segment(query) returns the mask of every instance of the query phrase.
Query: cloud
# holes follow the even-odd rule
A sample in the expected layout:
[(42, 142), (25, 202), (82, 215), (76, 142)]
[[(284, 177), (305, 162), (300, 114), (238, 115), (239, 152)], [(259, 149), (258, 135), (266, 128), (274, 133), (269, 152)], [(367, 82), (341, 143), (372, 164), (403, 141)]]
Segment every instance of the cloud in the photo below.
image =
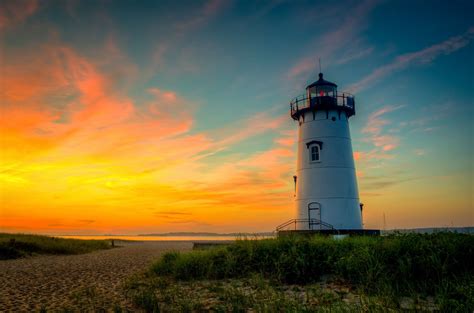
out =
[(226, 4), (226, 1), (220, 0), (208, 0), (196, 13), (193, 17), (190, 18), (183, 22), (178, 23), (176, 26), (179, 32), (181, 33), (196, 29), (206, 23), (212, 18), (219, 12), (223, 9)]
[[(324, 32), (322, 35), (314, 39), (310, 47), (311, 54), (301, 58), (287, 71), (287, 78), (291, 80), (295, 79), (301, 76), (305, 76), (314, 71), (317, 65), (317, 57), (321, 57), (324, 62), (330, 63), (332, 58), (349, 45), (352, 45), (358, 35), (367, 25), (367, 17), (379, 1), (367, 0), (359, 3), (353, 8), (351, 8), (351, 14), (348, 14), (329, 31)], [(338, 21), (341, 16), (341, 10), (335, 10), (330, 18), (333, 20), (336, 16)], [(357, 55), (349, 56), (346, 55), (342, 57), (347, 62), (352, 58), (357, 58)], [(324, 14), (324, 10), (320, 10), (320, 14)], [(347, 10), (346, 6), (343, 10)], [(366, 50), (365, 54), (369, 54)], [(356, 52), (360, 54), (361, 52)]]
[[(194, 73), (199, 71), (199, 65), (194, 60), (196, 59), (194, 55), (195, 47), (192, 45), (187, 45), (190, 40), (186, 40), (190, 35), (206, 25), (214, 19), (221, 11), (225, 9), (229, 2), (221, 0), (206, 0), (202, 6), (195, 10), (187, 10), (190, 15), (185, 14), (181, 15), (181, 19), (175, 22), (170, 26), (174, 30), (173, 35), (161, 39), (153, 48), (150, 58), (149, 66), (143, 70), (145, 77), (152, 77), (158, 72), (162, 72), (166, 70), (168, 75), (176, 75), (177, 72), (189, 72)], [(171, 51), (175, 51), (173, 54), (174, 63), (170, 64), (171, 59), (166, 58)]]
[(76, 221), (79, 222), (81, 224), (87, 225), (91, 224), (95, 222), (94, 220), (86, 219), (80, 219)]
[(21, 1), (4, 1), (0, 3), (0, 32), (4, 31), (9, 28), (13, 27), (24, 22), (25, 20), (36, 12), (38, 8), (38, 0), (23, 0)]
[(284, 130), (280, 132), (280, 136), (274, 139), (275, 143), (281, 146), (288, 147), (294, 147), (296, 142), (297, 135), (296, 130), (288, 130), (284, 131)]
[[(442, 121), (447, 120), (445, 119), (453, 114), (458, 113), (459, 108), (464, 106), (460, 103), (455, 104), (452, 102), (445, 102), (447, 103), (436, 104), (424, 106), (419, 113), (419, 116), (414, 118), (410, 120), (405, 120), (399, 123), (399, 127), (402, 127), (409, 130), (412, 133), (420, 132), (423, 133), (429, 133), (439, 129), (443, 126)], [(470, 106), (467, 103), (466, 106)]]
[(192, 220), (188, 218), (193, 214), (185, 212), (167, 211), (161, 211), (163, 212), (158, 212), (154, 213), (154, 216), (163, 221), (167, 223), (187, 223), (192, 221)]
[(276, 116), (272, 115), (276, 107), (272, 108), (272, 109), (254, 114), (244, 121), (238, 121), (226, 127), (223, 127), (217, 130), (211, 131), (219, 136), (216, 145), (220, 148), (224, 148), (229, 145), (239, 142), (245, 139), (259, 135), (272, 130), (279, 130), (282, 125), (288, 121), (288, 117), (287, 113)]
[(190, 213), (183, 212), (171, 211), (163, 211), (161, 212), (157, 212), (156, 215), (193, 215)]
[[(2, 158), (0, 164), (2, 187), (2, 226), (20, 230), (35, 227), (39, 230), (53, 227), (58, 231), (106, 231), (126, 222), (131, 228), (153, 228), (176, 230), (176, 219), (182, 230), (190, 226), (204, 229), (216, 224), (232, 228), (239, 219), (246, 225), (242, 216), (247, 212), (269, 211), (279, 213), (272, 216), (271, 223), (280, 222), (291, 203), (291, 183), (294, 153), (291, 146), (295, 132), (283, 129), (289, 118), (272, 109), (212, 130), (194, 131), (196, 104), (174, 91), (154, 86), (144, 90), (140, 101), (131, 99), (114, 77), (114, 73), (97, 53), (97, 59), (88, 58), (61, 42), (52, 42), (20, 54), (13, 50), (6, 51), (8, 60), (5, 74), (0, 79), (5, 88), (0, 95), (2, 101), (0, 131), (2, 142)], [(234, 145), (252, 141), (262, 134), (269, 134), (276, 138), (270, 148), (246, 153), (232, 152)], [(109, 43), (109, 48), (117, 58), (127, 61), (127, 57), (118, 50), (118, 45)], [(192, 208), (194, 219), (190, 220), (172, 212), (188, 212)], [(160, 213), (150, 212), (149, 207), (160, 208)], [(51, 216), (61, 216), (61, 223), (52, 220)], [(93, 214), (94, 223), (86, 223)], [(249, 227), (259, 227), (251, 223)]]
[(380, 148), (376, 148), (368, 151), (354, 151), (354, 160), (366, 163), (369, 161), (372, 161), (389, 160), (394, 158), (394, 155), (385, 153), (386, 151), (382, 149), (382, 151)]
[(471, 27), (464, 33), (460, 35), (452, 37), (440, 43), (428, 47), (418, 51), (404, 54), (399, 56), (392, 62), (376, 69), (370, 74), (352, 85), (347, 89), (352, 92), (357, 92), (370, 87), (375, 83), (396, 72), (407, 68), (412, 65), (422, 65), (431, 63), (437, 58), (442, 55), (448, 55), (461, 49), (469, 44), (474, 37), (474, 27)]
[(388, 188), (396, 185), (402, 183), (419, 179), (423, 177), (409, 177), (403, 172), (398, 171), (390, 175), (380, 176), (365, 176), (362, 181), (364, 186), (364, 190), (378, 190)]
[(362, 132), (365, 133), (374, 134), (378, 134), (382, 131), (383, 127), (389, 124), (390, 123), (387, 119), (382, 119), (381, 117), (386, 114), (401, 108), (402, 106), (385, 106), (380, 109), (376, 111), (369, 115), (368, 120), (365, 127), (363, 128)]
[(369, 145), (365, 150), (354, 151), (354, 158), (357, 164), (357, 168), (363, 170), (358, 173), (358, 180), (360, 184), (361, 195), (372, 197), (380, 195), (379, 193), (373, 193), (373, 191), (389, 188), (401, 183), (413, 180), (419, 178), (412, 176), (412, 172), (405, 172), (401, 170), (398, 163), (396, 167), (392, 167), (398, 156), (397, 151), (400, 145), (401, 141), (399, 137), (395, 135), (397, 129), (393, 127), (392, 121), (387, 115), (403, 108), (403, 105), (386, 105), (369, 115), (366, 123), (361, 132), (366, 136), (361, 140)]
[(119, 41), (114, 33), (110, 33), (107, 37), (103, 45), (94, 50), (94, 54), (91, 61), (103, 71), (106, 71), (110, 76), (110, 78), (116, 86), (123, 90), (129, 88), (131, 84), (141, 79), (138, 66), (130, 61), (130, 59), (121, 46)]
[(393, 156), (387, 153), (397, 148), (400, 144), (400, 140), (397, 136), (390, 134), (386, 134), (386, 126), (390, 125), (391, 121), (383, 116), (397, 110), (403, 107), (402, 105), (395, 106), (385, 106), (369, 115), (367, 122), (362, 131), (362, 133), (368, 136), (363, 140), (369, 142), (375, 147), (368, 152), (358, 151), (353, 152), (355, 160), (379, 160), (392, 158)]
[(336, 64), (340, 65), (365, 57), (369, 55), (373, 52), (374, 48), (372, 47), (362, 47), (364, 48), (353, 49), (344, 54), (344, 55), (335, 62)]

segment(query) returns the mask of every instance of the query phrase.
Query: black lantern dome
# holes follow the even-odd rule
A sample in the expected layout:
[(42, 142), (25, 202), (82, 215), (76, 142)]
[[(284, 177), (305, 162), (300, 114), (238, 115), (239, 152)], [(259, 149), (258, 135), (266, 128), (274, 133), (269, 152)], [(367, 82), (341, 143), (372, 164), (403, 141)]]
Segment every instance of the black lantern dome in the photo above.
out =
[(327, 81), (323, 79), (323, 73), (319, 73), (319, 79), (306, 87), (307, 89), (312, 87), (319, 86), (331, 86), (335, 88), (337, 88), (337, 85), (334, 83)]

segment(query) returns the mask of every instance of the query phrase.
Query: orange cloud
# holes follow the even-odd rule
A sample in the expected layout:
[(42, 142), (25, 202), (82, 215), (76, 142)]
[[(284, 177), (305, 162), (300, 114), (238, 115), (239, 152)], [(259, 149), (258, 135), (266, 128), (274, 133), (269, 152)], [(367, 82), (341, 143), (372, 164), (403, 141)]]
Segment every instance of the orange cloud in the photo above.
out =
[[(219, 157), (217, 164), (213, 158), (234, 145), (268, 132), (279, 133), (288, 116), (274, 116), (272, 112), (265, 112), (222, 128), (203, 132), (193, 132), (195, 104), (172, 91), (155, 88), (147, 89), (148, 98), (139, 103), (129, 98), (124, 90), (120, 89), (106, 63), (85, 58), (70, 47), (57, 43), (36, 49), (35, 53), (18, 54), (8, 51), (7, 75), (1, 75), (1, 83), (6, 87), (0, 96), (3, 103), (0, 128), (2, 140), (2, 155), (0, 164), (1, 228), (18, 231), (69, 232), (102, 232), (163, 229), (168, 230), (219, 227), (223, 230), (244, 230), (236, 222), (245, 220), (248, 214), (260, 215), (260, 211), (271, 211), (273, 215), (264, 214), (247, 226), (254, 230), (276, 224), (288, 218), (291, 213), (291, 185), (293, 152), (289, 149), (292, 133), (282, 132), (271, 149), (243, 155), (234, 153)], [(160, 212), (192, 212), (192, 216), (165, 218)], [(30, 89), (25, 82), (31, 80)], [(80, 221), (95, 221), (88, 224)]]
[(353, 156), (356, 161), (357, 161), (361, 159), (361, 152), (359, 151), (354, 151)]

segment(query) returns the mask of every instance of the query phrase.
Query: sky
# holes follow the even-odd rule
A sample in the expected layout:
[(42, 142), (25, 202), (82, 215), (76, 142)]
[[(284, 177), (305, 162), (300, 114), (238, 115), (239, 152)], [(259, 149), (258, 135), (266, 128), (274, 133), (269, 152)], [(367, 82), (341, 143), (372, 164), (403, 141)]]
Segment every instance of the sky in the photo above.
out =
[(349, 119), (365, 228), (383, 229), (474, 225), (473, 149), (474, 49), (474, 1), (218, 1), (65, 1), (5, 0), (0, 2), (0, 231), (57, 234), (135, 234), (172, 231), (243, 232), (273, 231), (277, 225), (295, 217), (293, 180), (296, 164), (297, 123), (289, 117), (289, 102), (317, 78), (319, 57), (325, 79), (338, 83), (338, 90), (355, 94), (357, 114)]

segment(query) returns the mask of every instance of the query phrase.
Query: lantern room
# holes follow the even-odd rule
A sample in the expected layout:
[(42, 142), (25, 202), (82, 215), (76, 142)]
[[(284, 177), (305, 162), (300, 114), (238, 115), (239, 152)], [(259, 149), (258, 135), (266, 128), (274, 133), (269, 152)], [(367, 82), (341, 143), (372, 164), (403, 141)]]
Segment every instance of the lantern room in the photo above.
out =
[(337, 93), (337, 85), (331, 82), (327, 81), (323, 79), (323, 74), (319, 72), (319, 80), (311, 84), (306, 87), (306, 94), (309, 99), (313, 98), (314, 99), (320, 97), (336, 97)]
[(345, 112), (346, 116), (349, 117), (355, 114), (355, 103), (353, 95), (345, 92), (338, 93), (336, 84), (324, 79), (322, 73), (319, 73), (319, 79), (306, 87), (306, 92), (304, 95), (297, 97), (291, 101), (290, 105), (292, 118), (296, 120), (303, 118), (306, 112), (314, 112), (322, 110), (325, 111), (335, 110), (339, 112)]

